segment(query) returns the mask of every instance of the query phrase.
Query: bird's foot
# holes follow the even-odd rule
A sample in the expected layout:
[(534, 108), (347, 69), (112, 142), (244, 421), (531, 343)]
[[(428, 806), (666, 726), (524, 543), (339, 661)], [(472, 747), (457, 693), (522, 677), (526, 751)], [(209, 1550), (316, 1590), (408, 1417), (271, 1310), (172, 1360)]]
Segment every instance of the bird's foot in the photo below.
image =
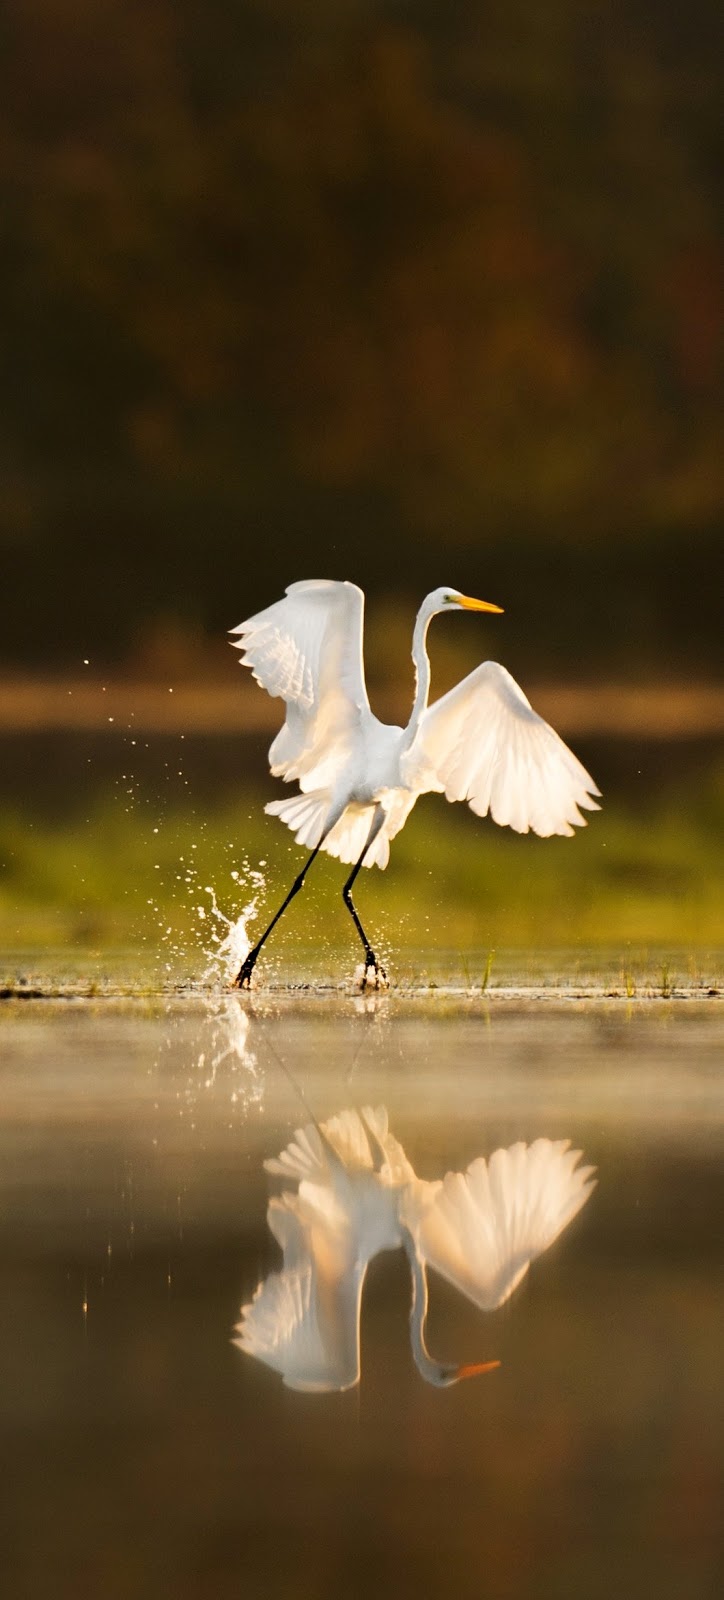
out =
[(368, 949), (365, 954), (365, 960), (364, 967), (360, 966), (357, 970), (356, 977), (360, 990), (364, 992), (383, 989), (389, 987), (386, 972), (377, 960), (372, 950)]
[(233, 986), (241, 990), (250, 990), (252, 986), (252, 979), (255, 965), (258, 953), (258, 949), (251, 950), (245, 959), (235, 980)]

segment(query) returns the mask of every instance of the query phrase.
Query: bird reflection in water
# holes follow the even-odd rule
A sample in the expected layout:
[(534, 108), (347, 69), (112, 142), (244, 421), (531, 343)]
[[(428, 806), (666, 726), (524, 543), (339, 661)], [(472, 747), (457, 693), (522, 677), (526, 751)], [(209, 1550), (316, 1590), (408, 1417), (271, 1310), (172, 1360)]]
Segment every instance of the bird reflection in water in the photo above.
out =
[(493, 1310), (509, 1299), (534, 1258), (550, 1246), (585, 1203), (595, 1184), (592, 1167), (578, 1165), (582, 1152), (570, 1149), (569, 1142), (540, 1138), (530, 1145), (520, 1143), (474, 1160), (464, 1173), (450, 1173), (433, 1183), (418, 1179), (400, 1144), (389, 1130), (386, 1108), (345, 1109), (322, 1125), (311, 1123), (299, 1130), (280, 1156), (264, 1162), (267, 1170), (294, 1185), (269, 1201), (268, 1224), (283, 1253), (283, 1267), (260, 1283), (251, 1302), (243, 1306), (235, 1340), (239, 1347), (281, 1373), (287, 1387), (309, 1391), (343, 1391), (360, 1379), (360, 1315), (363, 1284), (369, 1261), (382, 1250), (405, 1248), (412, 1275), (410, 1331), (413, 1356), (422, 1378), (442, 1388), (500, 1365), (496, 1360), (458, 1366), (442, 1364), (431, 1357), (425, 1342), (428, 1266), (434, 1269), (482, 1310)]

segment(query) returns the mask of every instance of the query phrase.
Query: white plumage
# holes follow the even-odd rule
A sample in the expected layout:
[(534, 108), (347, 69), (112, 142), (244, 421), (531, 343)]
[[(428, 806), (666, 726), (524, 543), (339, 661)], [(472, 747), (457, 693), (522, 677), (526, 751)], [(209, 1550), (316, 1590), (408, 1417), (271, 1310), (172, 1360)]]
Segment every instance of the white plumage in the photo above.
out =
[(388, 1135), (386, 1110), (366, 1108), (362, 1116), (354, 1110), (345, 1110), (318, 1129), (313, 1123), (299, 1130), (281, 1156), (265, 1161), (266, 1170), (298, 1184), (298, 1190), (270, 1199), (267, 1217), (269, 1227), (283, 1251), (284, 1268), (260, 1285), (251, 1304), (242, 1308), (237, 1341), (242, 1348), (283, 1373), (287, 1386), (304, 1389), (345, 1389), (358, 1382), (360, 1373), (359, 1327), (362, 1289), (369, 1260), (380, 1251), (401, 1245), (396, 1186), (415, 1177), (398, 1142)]
[(271, 1275), (257, 1290), (252, 1303), (242, 1310), (243, 1321), (239, 1328), (238, 1345), (282, 1374), (288, 1387), (311, 1391), (343, 1390), (358, 1381), (354, 1366), (347, 1357), (346, 1343), (338, 1315), (335, 1321), (334, 1335), (320, 1324), (318, 1305), (319, 1297), (311, 1257), (301, 1270), (288, 1269)]
[(534, 1259), (554, 1241), (584, 1204), (594, 1187), (593, 1168), (577, 1166), (582, 1154), (564, 1141), (537, 1140), (530, 1146), (520, 1143), (473, 1162), (464, 1173), (450, 1173), (432, 1184), (417, 1178), (401, 1146), (389, 1131), (385, 1107), (347, 1110), (320, 1127), (310, 1124), (299, 1130), (281, 1155), (264, 1163), (269, 1171), (299, 1186), (269, 1201), (268, 1224), (283, 1253), (283, 1267), (260, 1284), (251, 1302), (242, 1307), (235, 1343), (282, 1374), (288, 1387), (312, 1390), (343, 1390), (358, 1382), (360, 1374), (360, 1316), (363, 1285), (369, 1261), (382, 1250), (405, 1247), (411, 1265), (413, 1289), (410, 1329), (413, 1355), (420, 1372), (429, 1382), (442, 1387), (498, 1364), (489, 1362), (468, 1366), (443, 1365), (430, 1358), (424, 1336), (427, 1301), (426, 1267), (434, 1268), (482, 1310), (492, 1310), (508, 1299)]
[[(500, 608), (443, 586), (427, 596), (418, 613), (412, 640), (417, 692), (406, 729), (381, 723), (370, 710), (365, 684), (362, 653), (364, 595), (352, 583), (315, 580), (291, 584), (284, 598), (232, 630), (242, 660), (263, 688), (286, 703), (286, 718), (268, 753), (272, 775), (298, 783), (299, 794), (266, 805), (311, 852), (320, 849), (355, 867), (344, 892), (365, 949), (365, 971), (379, 968), (348, 895), (360, 866), (387, 866), (390, 842), (401, 829), (420, 794), (439, 791), (450, 800), (466, 800), (474, 812), (523, 833), (571, 835), (585, 820), (581, 810), (598, 809), (596, 783), (551, 727), (539, 717), (507, 670), (494, 662), (485, 662), (429, 707), (430, 666), (426, 648), (426, 633), (433, 615), (449, 609), (498, 612)], [(248, 982), (259, 951), (273, 923), (242, 967), (238, 983)], [(302, 872), (283, 907), (304, 881)]]
[(506, 1302), (525, 1274), (532, 1260), (556, 1239), (587, 1199), (591, 1189), (592, 1167), (577, 1167), (582, 1152), (570, 1149), (570, 1142), (540, 1138), (530, 1146), (520, 1143), (495, 1151), (488, 1161), (478, 1157), (464, 1173), (449, 1173), (438, 1184), (417, 1184), (406, 1191), (401, 1204), (401, 1218), (422, 1258), (482, 1310), (492, 1310)]
[(450, 801), (467, 801), (475, 813), (521, 833), (532, 831), (543, 837), (558, 834), (572, 836), (575, 825), (586, 825), (579, 808), (598, 809), (594, 796), (599, 792), (585, 769), (552, 728), (534, 710), (516, 682), (503, 666), (486, 661), (423, 714), (414, 749), (421, 759), (421, 773), (426, 762)]
[(363, 593), (353, 584), (313, 580), (290, 585), (284, 598), (231, 631), (240, 635), (239, 647), (256, 680), (273, 697), (283, 698), (287, 708), (286, 721), (268, 753), (272, 774), (288, 780), (297, 779), (303, 792), (322, 791), (335, 783), (341, 760), (352, 757), (363, 722), (371, 715), (365, 685), (362, 657)]

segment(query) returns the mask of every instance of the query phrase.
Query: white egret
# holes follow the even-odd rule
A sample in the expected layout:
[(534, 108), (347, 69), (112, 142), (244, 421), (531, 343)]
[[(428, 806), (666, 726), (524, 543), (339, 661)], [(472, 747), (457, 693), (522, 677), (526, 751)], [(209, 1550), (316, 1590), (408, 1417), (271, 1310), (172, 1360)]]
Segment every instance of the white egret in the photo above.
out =
[(272, 775), (298, 782), (300, 794), (268, 804), (265, 811), (281, 818), (311, 853), (264, 933), (247, 955), (235, 980), (239, 987), (249, 986), (258, 955), (284, 910), (302, 887), (310, 866), (320, 849), (354, 866), (341, 891), (364, 948), (363, 987), (385, 978), (354, 905), (351, 891), (361, 866), (387, 866), (390, 840), (399, 832), (421, 793), (443, 792), (450, 801), (466, 800), (476, 814), (523, 833), (572, 835), (574, 826), (586, 823), (580, 809), (598, 809), (594, 781), (552, 728), (537, 715), (507, 669), (492, 661), (483, 663), (429, 707), (430, 666), (426, 648), (427, 629), (434, 614), (451, 610), (499, 613), (501, 608), (442, 585), (425, 598), (416, 618), (412, 649), (417, 684), (411, 716), (406, 729), (381, 723), (370, 710), (364, 676), (362, 649), (364, 595), (353, 583), (313, 579), (290, 585), (284, 598), (233, 629), (235, 646), (260, 686), (286, 703), (286, 718), (268, 753)]
[(548, 1247), (584, 1204), (594, 1185), (592, 1167), (578, 1167), (581, 1151), (570, 1150), (568, 1141), (537, 1140), (530, 1146), (520, 1143), (473, 1162), (464, 1173), (450, 1173), (432, 1184), (417, 1178), (399, 1143), (389, 1131), (386, 1109), (365, 1107), (361, 1113), (349, 1108), (319, 1127), (312, 1123), (299, 1130), (281, 1156), (264, 1162), (267, 1170), (299, 1186), (269, 1201), (268, 1223), (283, 1252), (283, 1267), (259, 1285), (252, 1301), (242, 1307), (235, 1343), (280, 1373), (288, 1387), (315, 1391), (344, 1390), (360, 1381), (360, 1300), (368, 1262), (381, 1251), (404, 1246), (410, 1262), (413, 1286), (410, 1325), (412, 1353), (423, 1378), (443, 1387), (499, 1366), (499, 1361), (445, 1366), (429, 1356), (424, 1335), (427, 1301), (427, 1266), (432, 1267), (482, 1309), (494, 1309), (510, 1297), (533, 1259)]

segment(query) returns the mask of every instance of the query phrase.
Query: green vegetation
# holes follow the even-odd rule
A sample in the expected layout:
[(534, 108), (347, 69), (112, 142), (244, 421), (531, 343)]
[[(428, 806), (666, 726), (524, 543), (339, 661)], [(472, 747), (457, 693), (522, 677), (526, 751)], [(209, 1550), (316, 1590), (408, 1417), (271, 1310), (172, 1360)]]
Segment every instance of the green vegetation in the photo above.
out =
[[(483, 988), (499, 983), (506, 949), (536, 959), (544, 952), (566, 951), (559, 961), (572, 972), (582, 952), (598, 949), (615, 968), (623, 993), (635, 995), (642, 962), (658, 974), (660, 993), (667, 994), (683, 976), (670, 952), (691, 951), (694, 972), (698, 954), (720, 944), (724, 880), (723, 830), (724, 774), (717, 774), (699, 789), (696, 799), (668, 796), (642, 816), (611, 804), (572, 840), (520, 838), (431, 799), (421, 802), (394, 846), (388, 871), (363, 873), (356, 897), (365, 921), (399, 972), (414, 950), (434, 967), (448, 951), (472, 983)], [(249, 927), (259, 929), (298, 869), (301, 853), (276, 820), (264, 818), (259, 800), (248, 796), (244, 804), (199, 817), (191, 809), (170, 810), (156, 829), (139, 811), (125, 811), (116, 798), (97, 798), (89, 818), (55, 826), (36, 818), (30, 825), (17, 813), (4, 814), (0, 823), (0, 936), (5, 947), (111, 952), (125, 947), (164, 953), (188, 975), (202, 975), (213, 929), (224, 931), (212, 913), (211, 887), (222, 911), (233, 919), (255, 898), (258, 914)], [(340, 899), (341, 865), (322, 857), (269, 948), (269, 958), (293, 961), (298, 954), (340, 956), (347, 967), (356, 950), (354, 934)]]

